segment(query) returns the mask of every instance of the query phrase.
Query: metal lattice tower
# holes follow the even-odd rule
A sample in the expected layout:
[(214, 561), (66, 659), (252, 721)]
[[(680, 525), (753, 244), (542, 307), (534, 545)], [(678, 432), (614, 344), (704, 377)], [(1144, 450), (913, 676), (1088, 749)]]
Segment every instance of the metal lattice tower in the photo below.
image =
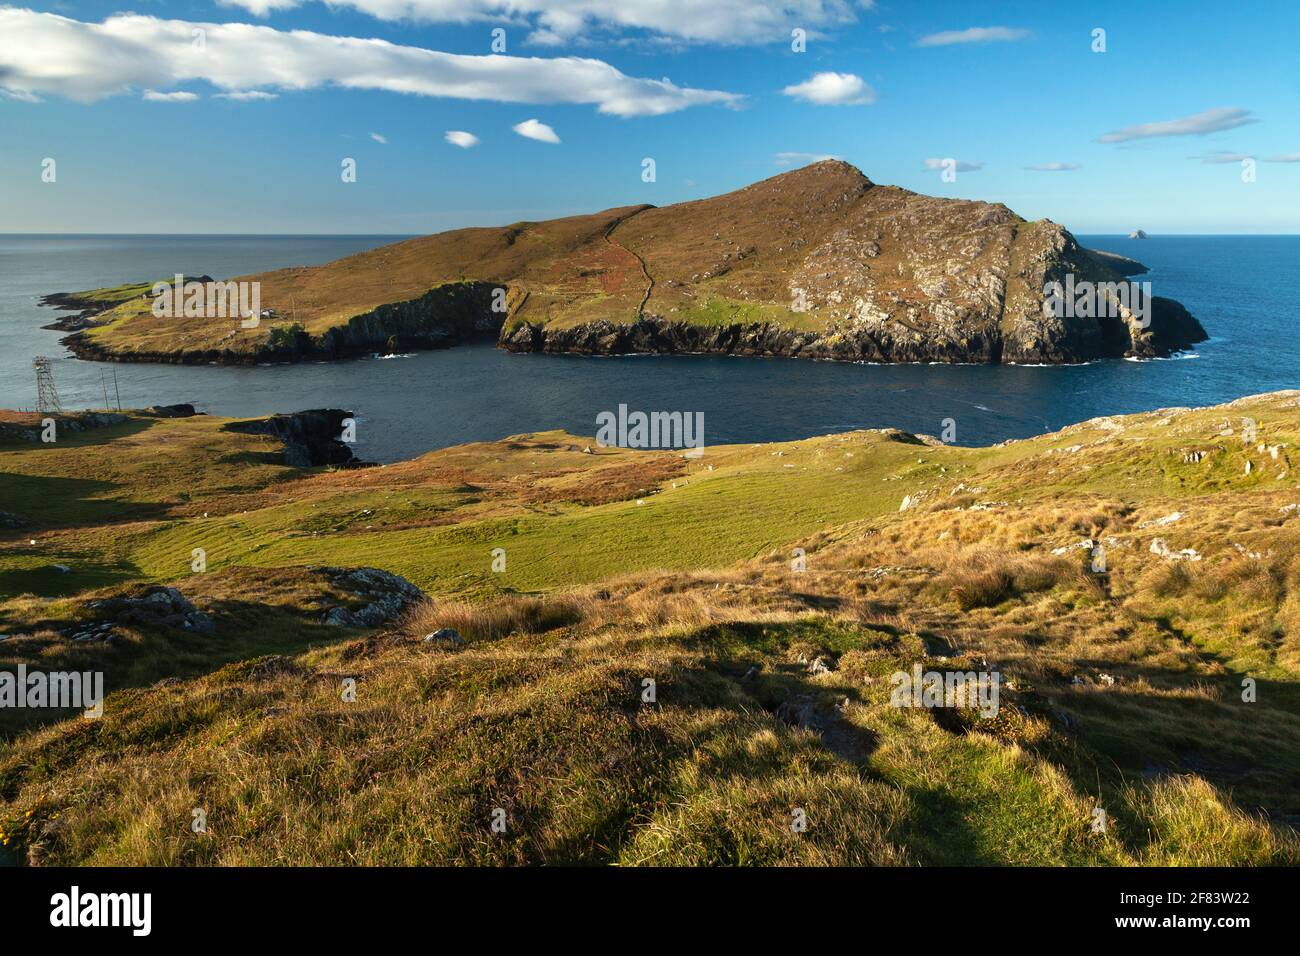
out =
[(37, 398), (37, 411), (44, 413), (62, 413), (61, 404), (53, 378), (50, 358), (43, 356), (38, 356), (33, 359), (33, 367), (36, 372)]

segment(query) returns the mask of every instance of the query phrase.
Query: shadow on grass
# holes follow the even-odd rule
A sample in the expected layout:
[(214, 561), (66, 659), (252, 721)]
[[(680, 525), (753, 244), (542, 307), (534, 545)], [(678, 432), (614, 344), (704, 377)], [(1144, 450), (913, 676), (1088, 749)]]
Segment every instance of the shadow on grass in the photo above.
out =
[[(7, 568), (0, 571), (0, 600), (18, 595), (29, 594), (45, 597), (65, 597), (74, 595), (82, 591), (102, 588), (140, 578), (140, 570), (133, 565), (124, 563), (88, 565), (78, 556), (56, 553), (42, 555), (49, 563), (23, 568)], [(0, 609), (0, 628), (9, 623)], [(72, 569), (65, 573), (55, 568), (56, 563)]]
[[(205, 605), (216, 626), (215, 633), (203, 634), (183, 630), (148, 626), (132, 627), (134, 638), (121, 638), (110, 645), (100, 641), (74, 642), (65, 638), (50, 641), (34, 638), (0, 641), (0, 669), (11, 670), (20, 662), (45, 671), (103, 671), (105, 693), (150, 686), (163, 679), (203, 676), (233, 662), (268, 655), (296, 656), (312, 648), (354, 639), (357, 631), (320, 624), (308, 615), (265, 604), (232, 600), (215, 600)], [(77, 716), (76, 710), (0, 710), (0, 741), (32, 728)], [(67, 619), (49, 619), (25, 624), (28, 630), (61, 630), (78, 622)]]
[[(1016, 741), (1033, 755), (1064, 770), (1078, 793), (1095, 795), (1114, 818), (1121, 841), (1137, 857), (1154, 838), (1147, 821), (1134, 817), (1122, 796), (1125, 789), (1162, 776), (1195, 774), (1215, 786), (1231, 806), (1283, 826), (1300, 824), (1300, 687), (1292, 682), (1255, 679), (1256, 703), (1241, 702), (1243, 674), (1231, 672), (1212, 680), (1180, 671), (1083, 659), (1075, 663), (1080, 670), (1109, 672), (1121, 680), (1116, 687), (1082, 694), (1070, 684), (1038, 688), (1056, 713), (1069, 715), (1070, 725), (1054, 722), (1053, 732), (1043, 743)], [(790, 701), (809, 703), (824, 715), (816, 730), (822, 747), (859, 767), (865, 778), (887, 780), (870, 766), (877, 741), (846, 721), (825, 720), (834, 710), (833, 698), (847, 694), (843, 687), (830, 690), (808, 679), (802, 668), (768, 661), (763, 674), (743, 676), (761, 654), (776, 655), (808, 636), (799, 626), (763, 624), (723, 624), (703, 627), (690, 641), (711, 643), (718, 654), (709, 671), (727, 680), (780, 722), (791, 714)], [(962, 816), (970, 809), (946, 789), (906, 786), (911, 808), (906, 824), (908, 845), (926, 865), (985, 864), (1004, 862), (996, 847), (984, 846), (980, 832)], [(1220, 696), (1165, 696), (1160, 691), (1187, 690), (1193, 685), (1219, 685)], [(928, 632), (924, 638), (928, 653), (952, 649), (951, 642)], [(841, 730), (846, 727), (866, 737), (847, 744)], [(965, 731), (958, 723), (935, 721), (954, 735)], [(744, 653), (746, 643), (756, 654)]]
[[(166, 516), (169, 506), (161, 503), (128, 501), (107, 497), (121, 485), (108, 480), (0, 472), (0, 501), (4, 502), (4, 510), (14, 512), (29, 522), (32, 528), (46, 528), (51, 529), (100, 525), (126, 520), (146, 520)], [(27, 528), (5, 533), (11, 537), (22, 538)]]
[[(1063, 761), (1061, 753), (1042, 753), (1062, 765), (1084, 792), (1117, 791), (1123, 784), (1192, 773), (1210, 782), (1242, 809), (1293, 826), (1300, 822), (1300, 688), (1293, 682), (1254, 678), (1255, 702), (1242, 701), (1242, 681), (1249, 676), (1229, 670), (1224, 677), (1194, 679), (1185, 672), (1080, 659), (1078, 668), (1104, 670), (1119, 679), (1117, 687), (1077, 692), (1069, 686), (1042, 689), (1071, 720), (1070, 736), (1079, 746)], [(1186, 693), (1195, 686), (1217, 689), (1217, 696)], [(1152, 688), (1151, 692), (1132, 689), (1134, 683)]]
[[(216, 461), (220, 464), (248, 464), (271, 465), (284, 465), (284, 453), (280, 451), (241, 451), (220, 456)], [(295, 474), (287, 474), (279, 477), (279, 481), (286, 481), (301, 477)]]

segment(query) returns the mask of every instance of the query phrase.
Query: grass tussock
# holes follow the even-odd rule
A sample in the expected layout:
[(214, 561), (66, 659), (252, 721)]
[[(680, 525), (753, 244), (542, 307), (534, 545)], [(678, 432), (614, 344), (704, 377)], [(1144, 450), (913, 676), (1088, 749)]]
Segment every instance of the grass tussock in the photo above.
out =
[(1014, 598), (1046, 591), (1063, 584), (1085, 585), (1087, 581), (1076, 564), (1063, 558), (1036, 556), (1015, 556), (985, 552), (958, 554), (950, 559), (945, 570), (935, 582), (935, 588), (955, 602), (962, 611), (996, 606)]
[(514, 634), (539, 634), (574, 624), (584, 619), (592, 610), (592, 602), (570, 595), (544, 597), (509, 595), (487, 604), (473, 604), (465, 601), (443, 600), (425, 601), (412, 608), (401, 623), (401, 628), (413, 636), (426, 636), (444, 628), (455, 630), (463, 640), (472, 642), (496, 640)]
[(1160, 866), (1250, 866), (1266, 861), (1289, 865), (1300, 865), (1300, 856), (1294, 831), (1262, 825), (1258, 819), (1231, 805), (1221, 793), (1196, 776), (1176, 776), (1158, 780), (1147, 786), (1129, 788), (1124, 794), (1128, 812), (1134, 813), (1147, 824), (1149, 843), (1139, 852), (1142, 864)]

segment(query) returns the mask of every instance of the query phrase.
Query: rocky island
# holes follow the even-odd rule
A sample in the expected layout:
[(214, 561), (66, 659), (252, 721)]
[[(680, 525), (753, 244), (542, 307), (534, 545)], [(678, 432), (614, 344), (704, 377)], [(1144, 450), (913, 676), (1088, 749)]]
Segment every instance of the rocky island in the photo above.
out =
[(439, 348), (486, 336), (511, 351), (604, 354), (684, 352), (787, 356), (873, 362), (1072, 363), (1108, 357), (1159, 357), (1187, 348), (1207, 337), (1199, 322), (1174, 300), (1148, 295), (1140, 317), (1125, 304), (1098, 314), (1053, 313), (1045, 291), (1053, 283), (1111, 284), (1146, 270), (1132, 259), (1082, 248), (1068, 231), (1050, 220), (1026, 221), (1001, 204), (931, 197), (873, 182), (848, 163), (828, 160), (767, 179), (726, 195), (662, 207), (638, 204), (586, 215), (499, 227), (461, 229), (391, 244), (316, 267), (283, 269), (233, 280), (257, 285), (264, 311), (254, 318), (157, 315), (151, 283), (46, 297), (49, 305), (82, 309), (64, 342), (79, 358), (188, 363), (249, 363), (347, 357), (382, 351)]

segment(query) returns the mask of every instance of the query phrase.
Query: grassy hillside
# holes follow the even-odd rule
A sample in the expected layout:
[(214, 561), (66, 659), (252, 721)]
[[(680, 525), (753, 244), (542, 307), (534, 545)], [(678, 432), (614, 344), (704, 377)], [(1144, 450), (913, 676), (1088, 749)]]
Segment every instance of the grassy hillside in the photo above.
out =
[[(1, 717), (0, 830), (14, 859), (37, 862), (244, 863), (610, 862), (615, 863), (1300, 863), (1300, 556), (1300, 488), (1291, 466), (1300, 432), (1300, 393), (1280, 393), (1213, 408), (1103, 419), (992, 448), (955, 448), (896, 432), (858, 432), (798, 442), (709, 448), (702, 459), (588, 446), (589, 439), (553, 432), (449, 449), (396, 465), (355, 470), (288, 469), (271, 439), (227, 430), (223, 420), (145, 418), (69, 436), (57, 444), (0, 441), (0, 493), (27, 526), (0, 536), (0, 667), (102, 668), (112, 691), (100, 720)], [(431, 597), (397, 623), (372, 631), (322, 625), (322, 609), (350, 600), (320, 567), (372, 566), (406, 576)], [(172, 583), (216, 623), (212, 634), (125, 625), (113, 644), (74, 642), (65, 633), (97, 618), (94, 600)], [(889, 703), (890, 675), (918, 664), (937, 670), (997, 670), (1005, 681), (996, 718), (965, 709), (901, 709)], [(206, 810), (208, 833), (190, 830), (192, 809)], [(1086, 539), (1104, 549), (1105, 572), (1097, 573)], [(207, 552), (207, 571), (190, 572), (194, 548)], [(465, 642), (422, 639), (448, 626)], [(505, 571), (492, 570), (493, 548), (505, 549)]]
[[(417, 299), (431, 289), (471, 279), (492, 283), (527, 283), (537, 297), (530, 307), (536, 311), (552, 300), (566, 302), (593, 297), (633, 312), (642, 291), (636, 259), (602, 239), (613, 226), (642, 207), (627, 207), (590, 215), (501, 227), (464, 229), (400, 242), (359, 253), (323, 266), (283, 269), (238, 279), (259, 282), (262, 307), (276, 310), (277, 317), (248, 330), (226, 317), (158, 317), (152, 314), (152, 300), (145, 295), (150, 286), (133, 286), (136, 294), (98, 316), (96, 325), (84, 334), (91, 344), (126, 353), (176, 353), (213, 349), (252, 352), (265, 347), (277, 329), (299, 324), (307, 333), (318, 336), (384, 304)], [(78, 298), (97, 298), (96, 293), (78, 293)]]

